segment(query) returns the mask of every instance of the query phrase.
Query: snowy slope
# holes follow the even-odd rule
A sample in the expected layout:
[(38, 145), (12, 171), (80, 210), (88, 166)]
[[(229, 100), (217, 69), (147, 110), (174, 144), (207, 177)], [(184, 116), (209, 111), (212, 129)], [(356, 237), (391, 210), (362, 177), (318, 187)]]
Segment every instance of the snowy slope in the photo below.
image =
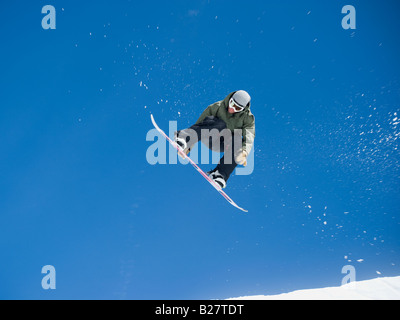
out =
[(371, 280), (356, 282), (339, 287), (331, 287), (318, 289), (302, 290), (284, 294), (269, 296), (253, 296), (234, 298), (228, 300), (400, 300), (400, 277), (393, 277), (391, 278), (379, 278)]

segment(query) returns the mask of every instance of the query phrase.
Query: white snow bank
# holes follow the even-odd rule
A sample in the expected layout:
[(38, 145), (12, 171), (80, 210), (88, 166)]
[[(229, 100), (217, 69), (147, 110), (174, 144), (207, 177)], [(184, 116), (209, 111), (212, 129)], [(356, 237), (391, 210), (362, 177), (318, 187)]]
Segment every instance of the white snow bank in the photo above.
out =
[(365, 281), (355, 282), (338, 287), (330, 287), (318, 289), (301, 290), (279, 295), (261, 296), (263, 295), (233, 298), (227, 300), (400, 300), (400, 277), (387, 277), (385, 278), (379, 278)]

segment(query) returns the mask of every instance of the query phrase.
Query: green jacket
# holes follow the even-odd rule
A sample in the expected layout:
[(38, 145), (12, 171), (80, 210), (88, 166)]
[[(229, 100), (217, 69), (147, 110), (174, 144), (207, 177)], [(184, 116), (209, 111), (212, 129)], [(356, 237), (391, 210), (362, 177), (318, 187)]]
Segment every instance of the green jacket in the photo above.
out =
[(229, 101), (235, 92), (232, 92), (223, 100), (215, 103), (209, 106), (202, 114), (196, 123), (196, 124), (200, 123), (208, 116), (213, 116), (217, 117), (225, 122), (227, 126), (233, 133), (235, 129), (242, 129), (242, 139), (243, 143), (242, 145), (243, 149), (249, 154), (253, 146), (255, 137), (255, 119), (254, 115), (250, 112), (250, 105), (245, 108), (242, 112), (232, 114), (228, 113)]

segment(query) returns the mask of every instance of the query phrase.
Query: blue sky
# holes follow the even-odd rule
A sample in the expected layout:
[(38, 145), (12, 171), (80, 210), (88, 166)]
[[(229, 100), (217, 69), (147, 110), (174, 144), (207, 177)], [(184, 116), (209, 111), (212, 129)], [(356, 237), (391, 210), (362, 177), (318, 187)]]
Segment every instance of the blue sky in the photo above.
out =
[[(399, 8), (397, 1), (353, 1), (357, 14), (357, 30), (344, 30), (341, 26), (343, 1), (95, 1), (14, 1), (0, 4), (0, 37), (3, 41), (0, 56), (0, 299), (209, 299), (258, 294), (275, 294), (300, 289), (340, 285), (342, 266), (355, 265), (358, 280), (400, 275), (400, 261), (398, 121), (400, 117)], [(151, 128), (150, 112), (166, 132), (170, 121), (177, 121), (180, 129), (192, 125), (206, 107), (237, 89), (247, 90), (253, 97), (252, 110), (256, 117), (255, 166), (251, 176), (232, 176), (226, 191), (240, 205), (250, 211), (244, 215), (224, 201), (192, 167), (181, 165), (149, 165), (145, 153), (152, 143), (145, 138)], [(57, 273), (57, 289), (45, 291), (41, 286), (41, 267), (53, 264)], [(57, 13), (56, 30), (43, 30), (41, 8), (48, 4), (54, 5)]]

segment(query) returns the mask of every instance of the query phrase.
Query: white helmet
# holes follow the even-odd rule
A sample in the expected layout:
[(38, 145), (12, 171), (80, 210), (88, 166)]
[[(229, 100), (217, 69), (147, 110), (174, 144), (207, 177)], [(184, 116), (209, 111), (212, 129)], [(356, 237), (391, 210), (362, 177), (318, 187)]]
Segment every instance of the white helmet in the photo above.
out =
[(232, 98), (236, 105), (237, 105), (243, 108), (248, 107), (246, 106), (250, 105), (251, 99), (250, 95), (245, 91), (244, 90), (240, 90), (236, 92), (235, 92)]

